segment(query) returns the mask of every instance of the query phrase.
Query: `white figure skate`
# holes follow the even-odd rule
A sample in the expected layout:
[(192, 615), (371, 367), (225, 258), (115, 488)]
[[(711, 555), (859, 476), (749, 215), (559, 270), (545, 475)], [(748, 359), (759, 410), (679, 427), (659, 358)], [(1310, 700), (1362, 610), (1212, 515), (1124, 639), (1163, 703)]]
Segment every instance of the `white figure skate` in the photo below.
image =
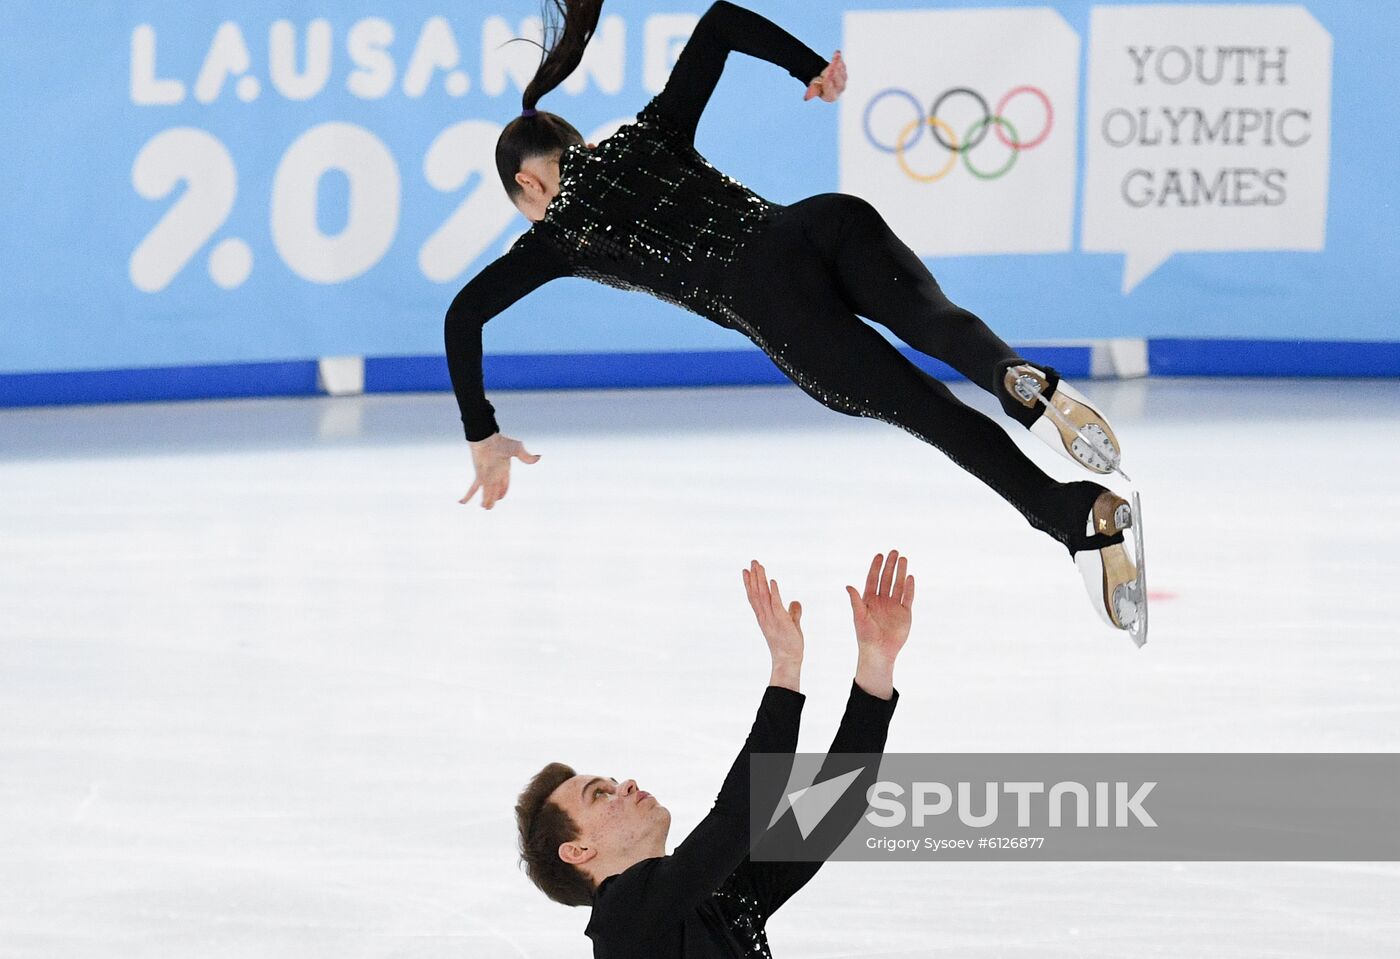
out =
[(1126, 531), (1132, 538), (1136, 562), (1129, 556), (1125, 542), (1094, 550), (1080, 550), (1074, 557), (1096, 610), (1107, 625), (1128, 632), (1138, 648), (1146, 644), (1148, 629), (1148, 604), (1140, 497), (1134, 491), (1131, 503), (1110, 491), (1099, 496), (1091, 510), (1086, 527), (1086, 534), (1112, 535)]
[(1070, 459), (1098, 474), (1118, 473), (1131, 482), (1120, 466), (1121, 449), (1114, 433), (1103, 414), (1085, 397), (1061, 379), (1051, 392), (1047, 374), (1028, 363), (1008, 368), (1005, 377), (1005, 388), (1025, 406), (1033, 408), (1038, 401), (1046, 409), (1030, 428), (1030, 432)]

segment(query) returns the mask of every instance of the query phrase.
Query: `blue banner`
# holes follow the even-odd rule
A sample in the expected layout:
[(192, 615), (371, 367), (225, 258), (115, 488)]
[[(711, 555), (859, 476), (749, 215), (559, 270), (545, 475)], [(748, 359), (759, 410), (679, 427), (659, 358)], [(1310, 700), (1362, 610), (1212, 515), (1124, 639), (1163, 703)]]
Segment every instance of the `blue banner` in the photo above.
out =
[[(824, 55), (843, 49), (851, 84), (839, 103), (802, 102), (803, 88), (776, 67), (734, 54), (700, 127), (696, 145), (716, 165), (777, 203), (838, 189), (867, 196), (929, 265), (949, 294), (1015, 343), (1129, 337), (1400, 340), (1394, 305), (1400, 298), (1400, 132), (1388, 118), (1400, 111), (1400, 7), (1387, 3), (1112, 5), (959, 1), (954, 7), (889, 4), (867, 11), (829, 2), (768, 1), (750, 4)], [(285, 361), (327, 356), (430, 356), (440, 353), (442, 316), (456, 290), (529, 224), (506, 202), (492, 162), (496, 133), (516, 112), (539, 51), (511, 38), (538, 36), (537, 3), (340, 2), (333, 7), (293, 0), (55, 4), (20, 0), (5, 5), (0, 60), (0, 256), (0, 374)], [(487, 326), (487, 350), (500, 354), (730, 350), (746, 345), (736, 334), (646, 297), (567, 278), (540, 289)], [(631, 118), (660, 87), (705, 4), (609, 0), (583, 66), (542, 103), (596, 140)]]

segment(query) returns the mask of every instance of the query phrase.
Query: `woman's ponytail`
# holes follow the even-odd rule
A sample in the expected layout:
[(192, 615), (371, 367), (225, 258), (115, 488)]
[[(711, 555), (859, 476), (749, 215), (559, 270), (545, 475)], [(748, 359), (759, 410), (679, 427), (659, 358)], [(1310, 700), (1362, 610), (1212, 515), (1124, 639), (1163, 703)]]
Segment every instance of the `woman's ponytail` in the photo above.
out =
[(522, 113), (507, 124), (499, 137), (495, 153), (496, 166), (504, 188), (513, 201), (522, 191), (515, 179), (523, 161), (531, 157), (557, 154), (570, 145), (583, 143), (582, 135), (562, 117), (535, 108), (539, 100), (565, 80), (577, 67), (598, 23), (603, 0), (547, 0), (543, 17), (544, 37), (540, 66), (522, 94)]
[(542, 60), (534, 76), (522, 95), (522, 110), (533, 110), (540, 99), (566, 79), (580, 63), (600, 17), (602, 0), (549, 0), (543, 13), (544, 39)]

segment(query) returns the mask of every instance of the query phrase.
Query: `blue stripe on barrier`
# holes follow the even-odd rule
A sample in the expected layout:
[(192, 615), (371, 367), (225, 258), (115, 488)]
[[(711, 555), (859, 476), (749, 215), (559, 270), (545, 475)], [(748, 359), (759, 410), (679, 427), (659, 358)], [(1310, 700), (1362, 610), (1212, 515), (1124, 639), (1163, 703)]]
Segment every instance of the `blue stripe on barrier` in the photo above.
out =
[[(118, 370), (0, 374), (0, 407), (267, 396), (313, 395), (318, 392), (315, 360)], [(766, 356), (755, 350), (681, 352), (488, 355), (484, 361), (485, 378), (490, 389), (626, 388), (780, 384), (788, 381)], [(1366, 342), (1170, 339), (1149, 340), (1149, 369), (1154, 376), (1400, 377), (1400, 342)], [(366, 392), (446, 391), (450, 386), (445, 360), (440, 356), (367, 358), (365, 362)], [(1057, 368), (1069, 378), (1089, 377), (1091, 347), (1081, 345), (1025, 347), (1022, 356)], [(905, 348), (900, 351), (932, 376), (953, 381), (959, 375), (942, 363)]]
[[(489, 389), (629, 388), (714, 385), (749, 385), (786, 382), (785, 376), (759, 351), (706, 351), (696, 352), (541, 354), (487, 355), (483, 361), (483, 377)], [(366, 392), (426, 391), (451, 389), (445, 358), (439, 357), (367, 358), (365, 373)]]
[(1400, 377), (1400, 342), (1359, 342), (1252, 340), (1153, 339), (1148, 342), (1150, 372), (1154, 375), (1175, 376), (1341, 377)]
[(315, 395), (318, 390), (316, 361), (298, 361), (114, 370), (0, 374), (0, 407), (228, 398), (239, 397)]
[[(489, 355), (484, 358), (483, 373), (489, 389), (626, 388), (781, 384), (789, 381), (765, 355), (755, 350), (730, 351)], [(438, 357), (383, 357), (366, 359), (365, 392), (433, 391), (451, 389), (445, 359)], [(1021, 353), (1028, 359), (1055, 367), (1068, 377), (1083, 378), (1089, 376), (1091, 351), (1089, 346), (1044, 346), (1027, 348)], [(960, 379), (954, 369), (907, 348), (900, 351), (928, 373), (942, 380)]]

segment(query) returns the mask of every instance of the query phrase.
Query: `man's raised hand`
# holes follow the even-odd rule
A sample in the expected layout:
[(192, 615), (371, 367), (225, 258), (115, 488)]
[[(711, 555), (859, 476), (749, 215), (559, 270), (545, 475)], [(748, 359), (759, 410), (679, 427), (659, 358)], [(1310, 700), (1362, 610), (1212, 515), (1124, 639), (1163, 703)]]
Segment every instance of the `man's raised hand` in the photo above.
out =
[(899, 556), (897, 551), (891, 550), (887, 556), (876, 554), (869, 569), (863, 594), (850, 585), (846, 587), (851, 602), (857, 640), (862, 655), (872, 654), (892, 662), (907, 640), (911, 625), (911, 612), (915, 588), (914, 578), (907, 574), (907, 558)]
[(796, 690), (804, 648), (804, 640), (800, 625), (802, 607), (798, 601), (785, 606), (777, 582), (768, 578), (766, 571), (760, 563), (753, 561), (749, 567), (741, 572), (748, 599), (770, 650), (773, 667), (773, 678), (769, 685), (778, 685)]
[(525, 450), (522, 442), (497, 433), (483, 440), (470, 443), (475, 475), (475, 480), (465, 496), (458, 501), (462, 504), (468, 503), (478, 491), (482, 492), (482, 507), (489, 510), (506, 495), (509, 487), (509, 475), (511, 458), (516, 458), (527, 464), (534, 464), (540, 457)]

